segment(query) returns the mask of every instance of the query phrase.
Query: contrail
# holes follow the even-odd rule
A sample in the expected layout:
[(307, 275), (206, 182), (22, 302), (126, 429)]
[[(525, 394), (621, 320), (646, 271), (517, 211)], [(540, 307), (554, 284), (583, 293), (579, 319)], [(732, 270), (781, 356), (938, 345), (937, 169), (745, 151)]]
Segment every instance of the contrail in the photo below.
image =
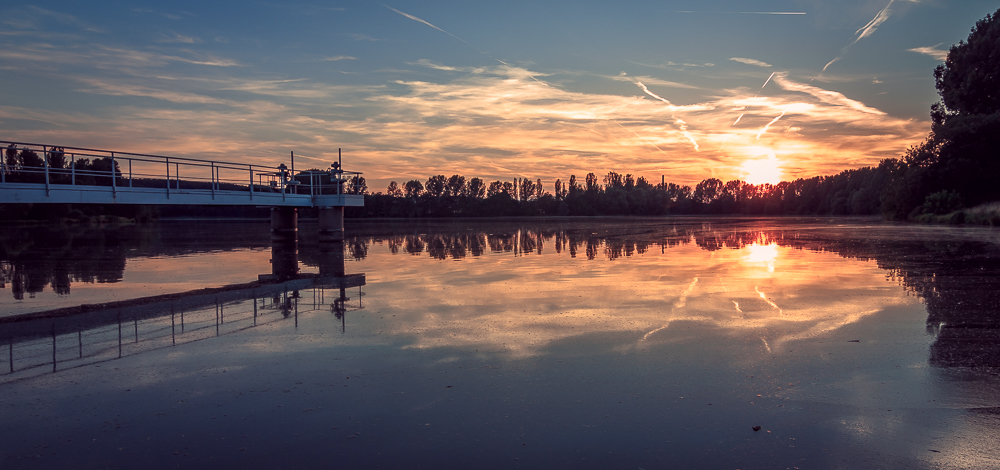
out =
[[(515, 68), (506, 62), (495, 57), (473, 45), (467, 41), (431, 23), (418, 17), (401, 11), (384, 4), (380, 4), (394, 12), (414, 21), (424, 24), (434, 29), (444, 33), (458, 40), (474, 49), (481, 54), (486, 56), (508, 67)], [(529, 74), (528, 77), (537, 82), (547, 86), (548, 84)]]
[(424, 24), (430, 27), (446, 34), (462, 42), (476, 50), (481, 53), (485, 54), (484, 52), (461, 38), (429, 22), (420, 18), (401, 11), (384, 4), (381, 5), (405, 17), (410, 19)]
[(779, 314), (783, 314), (783, 310), (779, 307), (773, 302), (767, 299), (767, 297), (763, 292), (759, 291), (758, 287), (755, 286), (755, 291), (760, 297), (762, 299), (767, 303), (774, 308), (779, 310)]
[[(674, 308), (672, 312), (678, 308), (683, 308), (686, 304), (686, 300), (695, 287), (698, 281), (697, 276), (693, 280), (682, 293), (677, 303), (675, 303)], [(638, 342), (642, 342), (646, 340), (652, 335), (669, 327), (671, 322), (669, 321), (663, 326), (655, 329), (645, 334)]]
[(633, 130), (626, 127), (617, 121), (610, 119), (606, 119), (609, 121), (614, 123), (635, 135), (635, 136), (649, 145), (655, 148), (660, 152), (666, 154), (666, 152), (664, 151), (655, 144), (651, 142), (645, 141), (647, 140)]
[[(766, 86), (771, 80), (777, 72), (772, 72), (766, 80), (760, 89), (755, 95), (754, 98), (757, 98), (763, 91)], [(736, 126), (741, 120), (744, 116), (745, 112), (749, 105), (746, 105), (741, 111), (741, 113), (736, 120), (731, 126), (732, 127)], [(730, 134), (726, 134), (718, 152), (721, 155), (728, 140)]]
[(688, 14), (695, 13), (724, 14), (736, 14), (759, 15), (806, 15), (806, 12), (792, 12), (770, 11), (755, 12), (749, 11), (679, 11), (673, 11), (673, 13), (684, 13)]
[(870, 36), (875, 33), (879, 26), (889, 19), (892, 13), (891, 7), (896, 0), (890, 0), (888, 4), (870, 21), (864, 26), (860, 28), (855, 32), (856, 38), (849, 44), (842, 49), (840, 54), (825, 65), (820, 73), (825, 72), (832, 64), (842, 59), (850, 47), (859, 42), (860, 40)]
[(757, 135), (755, 140), (759, 140), (762, 135), (767, 132), (767, 131), (771, 125), (772, 125), (782, 118), (786, 113), (786, 111), (783, 111), (779, 116), (775, 118), (762, 128), (758, 135)]
[[(423, 24), (448, 35), (458, 40), (472, 48), (481, 54), (486, 56), (501, 64), (511, 68), (515, 67), (504, 61), (495, 57), (473, 45), (467, 41), (419, 17), (404, 12), (384, 4), (380, 3), (384, 7), (406, 18)], [(534, 81), (544, 86), (550, 86), (549, 84), (538, 79), (534, 76), (529, 74), (528, 77)], [(637, 133), (627, 128), (616, 121), (608, 119), (631, 132), (641, 139), (643, 138)], [(646, 142), (662, 153), (666, 153), (656, 145), (650, 142)], [(657, 96), (657, 98), (668, 103), (670, 102)], [(689, 140), (693, 140), (690, 135), (686, 134)], [(695, 143), (696, 149), (697, 151), (697, 144)], [(682, 131), (686, 131), (686, 128)]]
[(670, 101), (659, 96), (652, 92), (640, 81), (636, 81), (635, 83), (647, 94), (650, 96), (667, 104), (673, 106)]
[(683, 308), (686, 304), (687, 298), (694, 289), (698, 281), (696, 276), (681, 295), (679, 301), (673, 306), (676, 308)]
[[(766, 86), (777, 72), (772, 72), (772, 73), (765, 82), (757, 93), (754, 98), (757, 98)], [(742, 113), (732, 125), (731, 127), (739, 123), (742, 118), (746, 112)], [(743, 111), (745, 111), (748, 106), (744, 106)]]
[[(675, 120), (675, 124), (677, 124), (683, 136), (689, 140), (693, 146), (695, 150), (700, 152), (700, 146), (692, 134), (688, 131), (686, 122), (674, 115)], [(673, 108), (674, 106), (670, 101), (659, 96), (652, 92), (640, 81), (636, 80), (636, 84), (648, 95), (669, 105)]]

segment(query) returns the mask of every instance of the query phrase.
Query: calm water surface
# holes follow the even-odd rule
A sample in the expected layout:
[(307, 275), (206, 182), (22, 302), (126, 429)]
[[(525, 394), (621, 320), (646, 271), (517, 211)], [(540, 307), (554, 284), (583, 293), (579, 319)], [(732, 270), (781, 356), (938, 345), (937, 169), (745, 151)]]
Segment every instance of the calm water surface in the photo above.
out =
[(1000, 457), (1000, 232), (990, 229), (889, 225), (873, 219), (708, 219), (676, 218), (349, 223), (346, 243), (320, 245), (305, 222), (297, 245), (271, 245), (267, 223), (175, 223), (119, 228), (2, 228), (0, 239), (0, 466), (7, 468), (261, 467), (294, 468), (341, 465), (351, 468), (998, 468)]

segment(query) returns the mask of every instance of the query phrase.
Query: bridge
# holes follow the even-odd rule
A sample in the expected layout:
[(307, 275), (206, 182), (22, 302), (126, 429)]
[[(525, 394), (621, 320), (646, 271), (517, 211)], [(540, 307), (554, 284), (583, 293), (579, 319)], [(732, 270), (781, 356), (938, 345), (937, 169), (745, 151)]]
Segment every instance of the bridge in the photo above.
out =
[(0, 160), (0, 204), (93, 204), (259, 206), (271, 208), (272, 236), (275, 240), (294, 239), (297, 228), (297, 207), (317, 207), (321, 240), (343, 240), (343, 207), (364, 205), (358, 186), (362, 180), (360, 172), (347, 172), (342, 169), (340, 158), (327, 169), (295, 172), (293, 151), (289, 167), (282, 163), (273, 168), (243, 163), (143, 154), (0, 140), (4, 155)]

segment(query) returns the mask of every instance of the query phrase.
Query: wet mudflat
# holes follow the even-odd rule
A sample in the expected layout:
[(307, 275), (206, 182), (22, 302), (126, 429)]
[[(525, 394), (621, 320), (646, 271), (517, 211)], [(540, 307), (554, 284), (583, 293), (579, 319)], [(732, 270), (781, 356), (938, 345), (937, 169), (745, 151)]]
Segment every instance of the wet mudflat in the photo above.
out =
[[(175, 224), (68, 236), (60, 246), (125, 246), (102, 258), (100, 270), (72, 255), (33, 264), (27, 255), (38, 248), (20, 232), (4, 234), (0, 337), (0, 464), (5, 468), (71, 467), (82, 468), (253, 466), (275, 468), (330, 466), (397, 468), (988, 468), (1000, 465), (995, 439), (1000, 427), (1000, 234), (994, 230), (890, 225), (869, 219), (700, 219), (682, 218), (363, 223), (349, 224), (346, 243), (326, 247), (313, 242), (306, 223), (297, 246), (270, 246), (266, 224), (233, 227)], [(68, 317), (33, 320), (13, 315), (95, 302), (105, 284), (121, 300), (257, 281), (253, 288), (144, 304), (142, 309), (98, 310)], [(137, 278), (128, 270), (156, 262), (167, 275), (158, 281), (150, 268)], [(111, 273), (90, 283), (87, 272)]]

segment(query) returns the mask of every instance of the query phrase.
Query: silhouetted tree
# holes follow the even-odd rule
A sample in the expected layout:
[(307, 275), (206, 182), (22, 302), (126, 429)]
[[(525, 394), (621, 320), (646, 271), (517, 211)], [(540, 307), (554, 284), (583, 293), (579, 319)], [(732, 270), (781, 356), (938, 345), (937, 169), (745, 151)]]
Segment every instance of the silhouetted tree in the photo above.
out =
[(407, 198), (414, 199), (418, 197), (422, 194), (424, 190), (424, 186), (420, 181), (416, 180), (411, 180), (406, 182), (404, 186), (405, 194)]
[(425, 193), (434, 197), (440, 197), (444, 194), (446, 185), (446, 179), (444, 175), (438, 175), (429, 177), (424, 187)]
[(403, 193), (402, 189), (399, 186), (396, 181), (391, 181), (387, 188), (387, 195), (394, 197), (402, 197)]
[(467, 187), (469, 197), (478, 199), (483, 197), (486, 190), (485, 182), (481, 178), (475, 177), (469, 180)]

